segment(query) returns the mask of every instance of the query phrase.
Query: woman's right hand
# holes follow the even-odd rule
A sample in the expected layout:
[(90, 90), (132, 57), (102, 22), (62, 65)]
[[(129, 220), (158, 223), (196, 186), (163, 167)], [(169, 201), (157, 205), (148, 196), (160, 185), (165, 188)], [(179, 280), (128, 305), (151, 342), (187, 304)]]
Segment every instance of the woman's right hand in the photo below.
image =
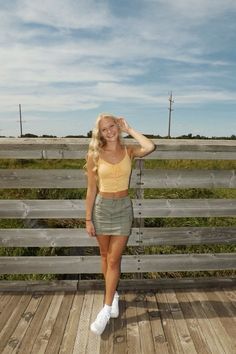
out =
[(90, 221), (86, 221), (86, 230), (89, 236), (92, 237), (96, 236), (96, 234), (94, 226), (91, 220)]

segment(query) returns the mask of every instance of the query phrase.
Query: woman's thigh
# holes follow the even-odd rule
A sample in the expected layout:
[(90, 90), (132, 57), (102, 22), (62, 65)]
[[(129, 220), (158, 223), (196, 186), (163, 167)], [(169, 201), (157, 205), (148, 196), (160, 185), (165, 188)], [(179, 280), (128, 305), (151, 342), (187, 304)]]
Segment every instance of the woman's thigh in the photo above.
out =
[(110, 239), (108, 252), (108, 256), (112, 258), (114, 260), (112, 261), (118, 260), (120, 259), (125, 248), (127, 244), (129, 236), (110, 236)]

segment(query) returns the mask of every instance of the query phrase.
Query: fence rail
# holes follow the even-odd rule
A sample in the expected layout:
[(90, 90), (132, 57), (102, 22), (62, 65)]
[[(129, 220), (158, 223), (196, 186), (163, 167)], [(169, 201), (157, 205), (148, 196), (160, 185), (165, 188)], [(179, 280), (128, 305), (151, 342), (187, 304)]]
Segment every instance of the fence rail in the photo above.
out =
[[(150, 218), (223, 217), (236, 217), (236, 199), (231, 198), (225, 199), (143, 199), (144, 191), (149, 188), (159, 189), (174, 188), (223, 188), (232, 189), (236, 187), (235, 169), (225, 170), (216, 168), (212, 169), (146, 169), (143, 163), (136, 163), (131, 176), (130, 185), (136, 192), (136, 198), (132, 199), (134, 210), (134, 216), (138, 224), (133, 226), (128, 245), (134, 247), (146, 246), (181, 245), (211, 245), (215, 244), (236, 245), (236, 226), (200, 227), (145, 227), (144, 220)], [(122, 261), (122, 271), (131, 273), (155, 272), (229, 270), (236, 269), (236, 251), (227, 253), (181, 254), (147, 254), (125, 255)], [(42, 257), (36, 256), (0, 257), (0, 274), (39, 274), (50, 273), (57, 274), (100, 273), (99, 256), (52, 256)], [(10, 139), (2, 138), (0, 142), (0, 159), (80, 159), (85, 157), (88, 146), (88, 139)], [(54, 228), (0, 229), (0, 246), (5, 247), (98, 247), (94, 239), (87, 236), (83, 223), (81, 228)], [(77, 188), (86, 189), (86, 177), (82, 169), (41, 169), (15, 168), (13, 169), (0, 169), (0, 189), (17, 189), (40, 188), (44, 189)], [(0, 204), (0, 219), (79, 219), (84, 220), (85, 214), (85, 201), (81, 199), (54, 199), (50, 200), (24, 199), (1, 199)], [(236, 160), (236, 142), (228, 140), (223, 141), (211, 140), (154, 140), (157, 149), (144, 159), (158, 159)], [(133, 144), (132, 139), (127, 139), (127, 144)], [(220, 161), (215, 162), (219, 167)]]

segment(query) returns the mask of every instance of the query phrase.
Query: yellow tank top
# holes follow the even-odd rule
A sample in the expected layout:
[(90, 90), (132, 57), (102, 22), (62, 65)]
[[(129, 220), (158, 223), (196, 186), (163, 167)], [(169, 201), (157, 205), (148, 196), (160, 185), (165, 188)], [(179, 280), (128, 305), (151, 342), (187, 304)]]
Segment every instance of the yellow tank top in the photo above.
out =
[(107, 162), (99, 157), (98, 164), (98, 173), (99, 187), (99, 191), (104, 192), (117, 192), (128, 189), (129, 181), (131, 170), (131, 160), (128, 154), (126, 147), (125, 148), (125, 155), (123, 159), (119, 162), (114, 164)]

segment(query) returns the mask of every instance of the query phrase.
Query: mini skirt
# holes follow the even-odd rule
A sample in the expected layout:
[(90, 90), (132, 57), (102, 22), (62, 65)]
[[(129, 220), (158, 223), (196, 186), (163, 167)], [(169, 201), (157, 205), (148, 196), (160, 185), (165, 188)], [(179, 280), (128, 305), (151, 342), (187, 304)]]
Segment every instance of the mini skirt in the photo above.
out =
[(132, 202), (129, 196), (118, 198), (105, 198), (101, 195), (97, 194), (93, 208), (92, 219), (95, 229), (96, 235), (104, 235), (129, 236), (131, 233), (132, 224), (133, 220), (133, 209)]

